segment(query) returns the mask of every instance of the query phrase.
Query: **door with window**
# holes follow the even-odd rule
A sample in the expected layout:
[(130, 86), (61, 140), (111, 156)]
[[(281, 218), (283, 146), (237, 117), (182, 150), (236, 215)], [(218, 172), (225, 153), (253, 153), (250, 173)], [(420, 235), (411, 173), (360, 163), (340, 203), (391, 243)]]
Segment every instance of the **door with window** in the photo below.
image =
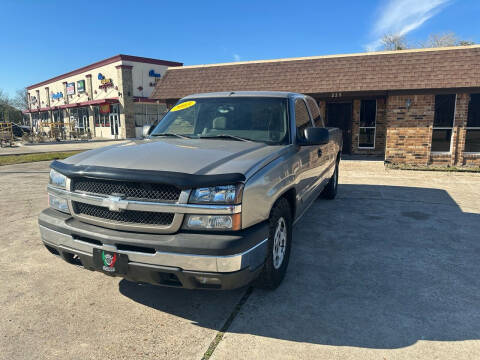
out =
[(327, 125), (329, 127), (336, 127), (342, 130), (343, 142), (343, 148), (342, 152), (346, 154), (350, 154), (352, 145), (352, 102), (346, 103), (327, 103), (326, 113)]
[(119, 118), (118, 114), (114, 113), (111, 113), (109, 116), (109, 120), (112, 138), (114, 139), (118, 139), (119, 133), (119, 129), (120, 125), (119, 122)]
[[(309, 205), (313, 198), (316, 182), (319, 175), (317, 171), (316, 165), (319, 147), (318, 146), (298, 146), (298, 161), (295, 165), (297, 169), (293, 169), (297, 174), (298, 183), (297, 194), (300, 199), (299, 212), (300, 213)], [(296, 99), (295, 104), (295, 115), (296, 137), (296, 142), (300, 145), (305, 138), (304, 132), (306, 128), (313, 126), (306, 104), (303, 99)]]
[[(312, 165), (316, 168), (317, 178), (314, 185), (316, 196), (318, 196), (321, 191), (328, 182), (328, 181), (333, 174), (335, 161), (333, 161), (336, 156), (333, 142), (329, 142), (328, 144), (318, 145), (317, 147), (316, 156), (313, 157), (314, 164)], [(307, 97), (306, 99), (314, 127), (324, 128), (324, 123), (322, 118), (316, 101), (311, 97)]]

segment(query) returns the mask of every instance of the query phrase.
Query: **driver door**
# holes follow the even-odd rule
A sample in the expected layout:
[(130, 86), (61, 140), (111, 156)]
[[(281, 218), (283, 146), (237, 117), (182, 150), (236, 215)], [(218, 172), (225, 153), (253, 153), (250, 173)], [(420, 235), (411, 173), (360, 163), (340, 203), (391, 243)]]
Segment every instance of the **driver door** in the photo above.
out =
[[(319, 146), (298, 146), (297, 151), (297, 158), (293, 165), (294, 167), (293, 171), (295, 174), (297, 182), (297, 194), (300, 200), (299, 209), (300, 214), (310, 203), (314, 194), (315, 187), (318, 174), (315, 165), (316, 160), (318, 156), (317, 151)], [(303, 99), (299, 98), (295, 100), (295, 115), (296, 137), (297, 143), (300, 143), (304, 138), (304, 132), (306, 128), (314, 126), (306, 105)]]

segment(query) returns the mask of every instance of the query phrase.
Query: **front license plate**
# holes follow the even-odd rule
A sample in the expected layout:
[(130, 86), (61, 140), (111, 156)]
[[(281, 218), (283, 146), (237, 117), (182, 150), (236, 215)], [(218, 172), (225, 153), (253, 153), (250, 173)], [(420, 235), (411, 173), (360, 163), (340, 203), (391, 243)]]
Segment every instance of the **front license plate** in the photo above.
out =
[(128, 255), (97, 249), (93, 249), (93, 259), (95, 267), (100, 270), (106, 273), (111, 274), (126, 274), (128, 269)]

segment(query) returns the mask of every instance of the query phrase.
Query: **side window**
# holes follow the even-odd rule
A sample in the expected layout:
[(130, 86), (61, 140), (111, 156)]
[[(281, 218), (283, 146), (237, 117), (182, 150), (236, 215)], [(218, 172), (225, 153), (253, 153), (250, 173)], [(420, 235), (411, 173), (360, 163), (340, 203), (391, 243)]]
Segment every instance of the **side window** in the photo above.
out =
[(297, 139), (303, 139), (305, 138), (304, 134), (304, 130), (308, 127), (312, 126), (308, 112), (305, 102), (301, 99), (297, 99), (295, 103), (295, 115), (296, 127)]
[(320, 111), (316, 102), (313, 98), (308, 97), (307, 100), (308, 105), (312, 116), (314, 125), (317, 127), (324, 127), (323, 119), (321, 118)]

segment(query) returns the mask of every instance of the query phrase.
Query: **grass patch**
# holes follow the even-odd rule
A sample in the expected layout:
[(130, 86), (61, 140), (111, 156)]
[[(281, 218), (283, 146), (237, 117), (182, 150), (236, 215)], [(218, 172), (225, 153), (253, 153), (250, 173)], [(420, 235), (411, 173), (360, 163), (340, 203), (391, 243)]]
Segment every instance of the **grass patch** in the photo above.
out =
[(386, 168), (390, 169), (401, 170), (426, 171), (456, 172), (477, 173), (480, 173), (480, 167), (468, 167), (446, 166), (418, 166), (414, 165), (396, 164), (385, 164)]
[(36, 153), (30, 154), (8, 155), (4, 155), (0, 156), (0, 166), (5, 165), (34, 162), (43, 161), (48, 161), (60, 159), (63, 159), (79, 153), (83, 151), (68, 151), (66, 152), (56, 152)]

